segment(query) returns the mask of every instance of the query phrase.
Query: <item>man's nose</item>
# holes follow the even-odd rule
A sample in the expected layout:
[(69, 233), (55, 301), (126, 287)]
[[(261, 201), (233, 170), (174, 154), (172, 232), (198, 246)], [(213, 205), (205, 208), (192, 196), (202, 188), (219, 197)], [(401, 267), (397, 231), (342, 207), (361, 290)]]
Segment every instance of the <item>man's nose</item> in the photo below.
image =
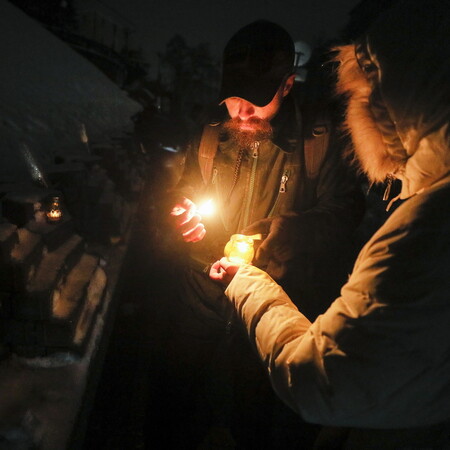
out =
[(242, 120), (246, 120), (250, 118), (250, 117), (254, 115), (255, 111), (254, 104), (253, 106), (250, 102), (243, 100), (241, 100), (239, 106), (239, 110), (238, 114), (240, 119)]

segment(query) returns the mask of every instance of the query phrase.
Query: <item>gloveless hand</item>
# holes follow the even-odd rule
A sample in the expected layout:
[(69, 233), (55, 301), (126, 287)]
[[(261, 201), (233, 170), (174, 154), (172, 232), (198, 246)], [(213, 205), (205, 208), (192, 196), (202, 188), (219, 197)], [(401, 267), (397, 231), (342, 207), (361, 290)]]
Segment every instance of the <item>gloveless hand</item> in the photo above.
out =
[(263, 219), (256, 222), (247, 227), (243, 232), (244, 234), (261, 233), (267, 236), (258, 247), (256, 253), (254, 261), (254, 265), (266, 271), (270, 276), (276, 280), (282, 279), (286, 274), (290, 262), (293, 258), (298, 250), (298, 241), (299, 218), (297, 214), (292, 213), (277, 217)]
[(173, 227), (181, 236), (185, 242), (197, 242), (203, 239), (206, 233), (206, 230), (203, 223), (201, 223), (201, 216), (198, 214), (196, 204), (189, 199), (183, 197), (178, 201), (176, 203), (170, 213), (170, 222)]
[(212, 264), (209, 275), (212, 280), (220, 282), (222, 284), (227, 285), (231, 282), (238, 270), (240, 266), (240, 264), (228, 261), (227, 257), (224, 257)]

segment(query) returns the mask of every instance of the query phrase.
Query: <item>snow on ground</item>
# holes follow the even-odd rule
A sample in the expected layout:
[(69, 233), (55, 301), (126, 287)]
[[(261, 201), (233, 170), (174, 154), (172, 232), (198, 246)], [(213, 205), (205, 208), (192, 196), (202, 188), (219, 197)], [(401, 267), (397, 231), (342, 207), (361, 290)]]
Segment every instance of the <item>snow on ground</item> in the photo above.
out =
[(44, 165), (54, 159), (55, 155), (63, 155), (67, 152), (81, 151), (85, 148), (81, 142), (80, 131), (84, 124), (90, 140), (98, 141), (112, 135), (119, 135), (124, 129), (131, 129), (132, 123), (130, 117), (142, 108), (93, 65), (48, 31), (13, 5), (3, 0), (0, 4), (0, 27), (2, 31), (0, 42), (0, 183), (13, 182), (28, 176), (20, 150), (23, 144), (27, 145), (39, 161)]

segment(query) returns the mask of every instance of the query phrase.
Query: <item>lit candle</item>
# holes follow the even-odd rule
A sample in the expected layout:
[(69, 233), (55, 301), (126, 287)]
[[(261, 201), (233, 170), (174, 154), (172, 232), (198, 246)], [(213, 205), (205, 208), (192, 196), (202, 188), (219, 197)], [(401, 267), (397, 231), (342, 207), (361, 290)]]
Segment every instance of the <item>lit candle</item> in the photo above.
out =
[(62, 215), (60, 210), (52, 210), (48, 212), (48, 217), (51, 219), (56, 220), (54, 219), (59, 219), (61, 216)]
[(231, 236), (230, 241), (226, 245), (224, 250), (224, 254), (230, 262), (233, 262), (239, 264), (247, 263), (249, 264), (252, 262), (254, 255), (253, 237), (240, 234), (235, 234)]
[(48, 221), (52, 222), (56, 222), (60, 220), (62, 216), (62, 211), (60, 205), (59, 197), (55, 196), (53, 198), (49, 208), (46, 213), (46, 214)]

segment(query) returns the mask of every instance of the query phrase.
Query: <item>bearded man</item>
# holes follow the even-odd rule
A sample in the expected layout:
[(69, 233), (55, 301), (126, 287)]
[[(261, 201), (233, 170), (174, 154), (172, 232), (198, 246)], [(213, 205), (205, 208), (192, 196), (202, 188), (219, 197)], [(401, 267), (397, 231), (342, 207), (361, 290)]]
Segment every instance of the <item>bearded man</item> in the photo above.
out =
[[(191, 374), (199, 380), (201, 372), (213, 355), (224, 356), (223, 346), (229, 348), (235, 313), (222, 293), (224, 288), (210, 280), (208, 273), (210, 265), (223, 255), (225, 245), (233, 234), (240, 233), (248, 235), (262, 234), (253, 264), (266, 270), (288, 290), (312, 320), (324, 310), (351, 268), (352, 236), (363, 214), (363, 197), (351, 171), (345, 166), (331, 121), (324, 111), (303, 111), (292, 94), (295, 78), (294, 67), (295, 51), (292, 39), (282, 27), (267, 21), (257, 21), (242, 28), (230, 39), (224, 51), (222, 81), (219, 102), (225, 112), (224, 119), (206, 125), (200, 138), (188, 147), (184, 173), (175, 191), (169, 222), (171, 230), (185, 242), (188, 256), (172, 263), (177, 269), (176, 282), (179, 286), (179, 302), (173, 305), (171, 351), (178, 349), (177, 357), (168, 353), (168, 358), (184, 366), (177, 373)], [(216, 207), (214, 216), (202, 216), (201, 203), (211, 199)], [(234, 354), (246, 351), (247, 341), (238, 339)], [(216, 370), (212, 378), (222, 371)]]
[[(187, 243), (193, 267), (200, 273), (223, 254), (224, 247), (232, 234), (241, 233), (250, 235), (261, 233), (263, 238), (256, 253), (254, 264), (264, 269), (289, 290), (299, 284), (291, 281), (292, 275), (308, 280), (303, 286), (301, 297), (312, 319), (325, 308), (319, 298), (326, 297), (325, 293), (335, 292), (336, 286), (347, 276), (348, 264), (344, 263), (349, 253), (351, 237), (363, 214), (362, 196), (352, 172), (346, 167), (329, 112), (313, 108), (303, 111), (292, 93), (295, 81), (294, 65), (295, 51), (292, 39), (283, 28), (271, 22), (261, 20), (245, 26), (232, 37), (224, 49), (222, 81), (218, 102), (224, 111), (224, 119), (206, 125), (200, 138), (191, 143), (187, 151), (184, 174), (172, 195), (176, 197), (169, 221), (177, 234)], [(214, 215), (201, 217), (201, 203), (211, 199), (216, 207)], [(211, 312), (218, 312), (221, 305), (214, 298), (204, 303)], [(314, 303), (307, 303), (306, 298), (314, 297)]]

